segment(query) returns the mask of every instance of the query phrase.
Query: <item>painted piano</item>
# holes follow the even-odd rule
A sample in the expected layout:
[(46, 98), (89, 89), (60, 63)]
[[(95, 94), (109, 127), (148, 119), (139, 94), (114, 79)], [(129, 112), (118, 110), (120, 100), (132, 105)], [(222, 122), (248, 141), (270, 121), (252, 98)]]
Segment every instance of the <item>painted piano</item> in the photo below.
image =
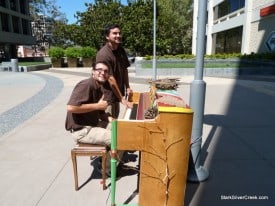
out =
[[(132, 99), (134, 107), (125, 111), (124, 118), (116, 120), (112, 122), (112, 142), (111, 149), (113, 154), (118, 150), (133, 150), (140, 151), (140, 157), (139, 185), (139, 196), (138, 203), (133, 205), (146, 206), (150, 206), (155, 205), (160, 206), (182, 206), (184, 202), (189, 156), (193, 115), (192, 109), (180, 98), (175, 90), (160, 90), (151, 86), (150, 92), (134, 93)], [(115, 202), (116, 180), (116, 160), (114, 155), (112, 155), (111, 164), (111, 206), (119, 206)]]

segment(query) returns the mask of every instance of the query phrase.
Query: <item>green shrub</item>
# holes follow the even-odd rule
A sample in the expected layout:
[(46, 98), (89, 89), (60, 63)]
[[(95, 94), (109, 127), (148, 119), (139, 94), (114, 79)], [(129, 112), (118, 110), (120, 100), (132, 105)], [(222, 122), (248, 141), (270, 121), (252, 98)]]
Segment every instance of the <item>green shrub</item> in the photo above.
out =
[(64, 57), (64, 55), (65, 53), (63, 48), (59, 47), (51, 47), (48, 52), (49, 56), (53, 58), (60, 58)]
[(69, 58), (77, 58), (81, 56), (81, 48), (77, 47), (69, 47), (65, 49), (65, 56)]
[(241, 58), (251, 60), (270, 60), (274, 61), (275, 57), (275, 52), (268, 52), (264, 53), (257, 53), (245, 54), (239, 57)]
[[(269, 52), (265, 53), (253, 53), (249, 54), (233, 53), (220, 53), (208, 55), (204, 55), (205, 58), (210, 59), (230, 59), (235, 58), (253, 60), (270, 60), (274, 61), (275, 57), (275, 52)], [(176, 55), (168, 55), (158, 56), (155, 58), (160, 59), (167, 59), (167, 58), (171, 59), (175, 58), (176, 59), (193, 59), (197, 57), (191, 54), (178, 54)], [(153, 58), (154, 57), (150, 55), (147, 55), (142, 59), (147, 60), (152, 60)]]
[(91, 47), (87, 47), (89, 46), (85, 47), (82, 47), (80, 50), (80, 56), (84, 58), (94, 57), (96, 56), (96, 52), (97, 52), (95, 48)]
[(175, 56), (176, 58), (185, 59), (193, 59), (194, 57), (194, 55), (190, 54), (179, 54)]
[(153, 59), (152, 56), (148, 55), (147, 54), (144, 58), (144, 60), (152, 60)]

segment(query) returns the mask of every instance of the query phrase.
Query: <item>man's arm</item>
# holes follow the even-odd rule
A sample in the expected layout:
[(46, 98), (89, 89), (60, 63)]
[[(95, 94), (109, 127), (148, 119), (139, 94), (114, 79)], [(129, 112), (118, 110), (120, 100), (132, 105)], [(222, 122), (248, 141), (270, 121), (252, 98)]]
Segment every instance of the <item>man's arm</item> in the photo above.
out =
[(133, 92), (131, 88), (130, 89), (129, 78), (128, 69), (125, 69), (123, 77), (124, 79), (124, 83), (126, 88), (126, 92), (129, 97)]
[(116, 79), (112, 76), (111, 75), (108, 79), (109, 85), (110, 85), (112, 90), (116, 96), (119, 100), (120, 102), (123, 98), (123, 97), (118, 87)]
[(77, 106), (73, 105), (67, 105), (67, 111), (71, 112), (72, 113), (85, 113), (98, 110), (103, 110), (103, 111), (107, 108), (108, 104), (107, 101), (103, 100), (103, 95), (102, 97), (97, 103), (83, 104)]
[(119, 89), (116, 81), (114, 77), (112, 76), (111, 75), (108, 79), (108, 81), (110, 85), (112, 90), (122, 104), (128, 107), (132, 107), (132, 103), (129, 102), (125, 99), (123, 97)]

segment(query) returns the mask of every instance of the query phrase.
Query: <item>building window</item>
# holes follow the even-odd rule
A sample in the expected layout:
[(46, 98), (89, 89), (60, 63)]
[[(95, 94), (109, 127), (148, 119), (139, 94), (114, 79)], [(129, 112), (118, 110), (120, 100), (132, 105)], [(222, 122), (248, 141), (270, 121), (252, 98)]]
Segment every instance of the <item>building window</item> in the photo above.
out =
[(4, 13), (1, 13), (1, 17), (2, 31), (9, 32), (9, 27), (8, 23), (9, 23), (8, 19), (8, 15)]
[(10, 0), (10, 9), (16, 11), (17, 11), (16, 5), (16, 1), (14, 0)]
[(30, 34), (29, 31), (29, 24), (28, 20), (24, 19), (22, 19), (22, 24), (23, 34), (25, 35), (29, 35)]
[(221, 32), (217, 33), (216, 36), (216, 44), (215, 53), (241, 53), (242, 38), (242, 34), (243, 26), (239, 27)]
[(5, 7), (6, 7), (6, 1), (4, 0), (0, 0), (0, 6)]
[(13, 32), (16, 33), (20, 33), (19, 24), (19, 18), (14, 16), (12, 18)]
[(245, 0), (225, 0), (220, 4), (213, 9), (217, 12), (217, 15), (215, 15), (215, 19), (214, 20), (218, 19), (231, 13), (242, 8), (244, 8), (245, 4)]
[(27, 14), (26, 11), (26, 1), (24, 0), (20, 0), (20, 12), (23, 14)]

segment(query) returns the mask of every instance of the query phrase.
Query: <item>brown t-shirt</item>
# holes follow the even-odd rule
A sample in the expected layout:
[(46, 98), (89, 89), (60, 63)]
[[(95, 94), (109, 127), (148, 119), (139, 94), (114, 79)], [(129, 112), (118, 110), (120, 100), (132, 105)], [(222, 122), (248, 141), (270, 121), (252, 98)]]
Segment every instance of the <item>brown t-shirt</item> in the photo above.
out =
[[(100, 86), (96, 84), (96, 81), (92, 78), (88, 78), (90, 79), (85, 79), (79, 82), (75, 87), (67, 104), (69, 105), (78, 106), (82, 104), (89, 103), (97, 103), (100, 99), (102, 96), (102, 91)], [(79, 114), (68, 112), (67, 111), (67, 115), (65, 125), (66, 130), (77, 130), (82, 128), (85, 126), (97, 126), (99, 120), (105, 113), (106, 112), (102, 111), (97, 110), (99, 111), (95, 111), (84, 113)]]
[[(125, 95), (125, 87), (124, 76), (126, 72), (128, 72), (127, 68), (130, 66), (127, 55), (125, 51), (121, 46), (116, 50), (112, 50), (110, 46), (106, 43), (98, 52), (96, 56), (96, 61), (105, 62), (111, 69), (109, 74), (113, 75), (117, 82), (119, 89), (123, 96)], [(111, 103), (118, 102), (119, 102), (119, 100), (112, 91), (110, 86), (109, 85), (105, 85), (103, 89), (105, 100)]]

